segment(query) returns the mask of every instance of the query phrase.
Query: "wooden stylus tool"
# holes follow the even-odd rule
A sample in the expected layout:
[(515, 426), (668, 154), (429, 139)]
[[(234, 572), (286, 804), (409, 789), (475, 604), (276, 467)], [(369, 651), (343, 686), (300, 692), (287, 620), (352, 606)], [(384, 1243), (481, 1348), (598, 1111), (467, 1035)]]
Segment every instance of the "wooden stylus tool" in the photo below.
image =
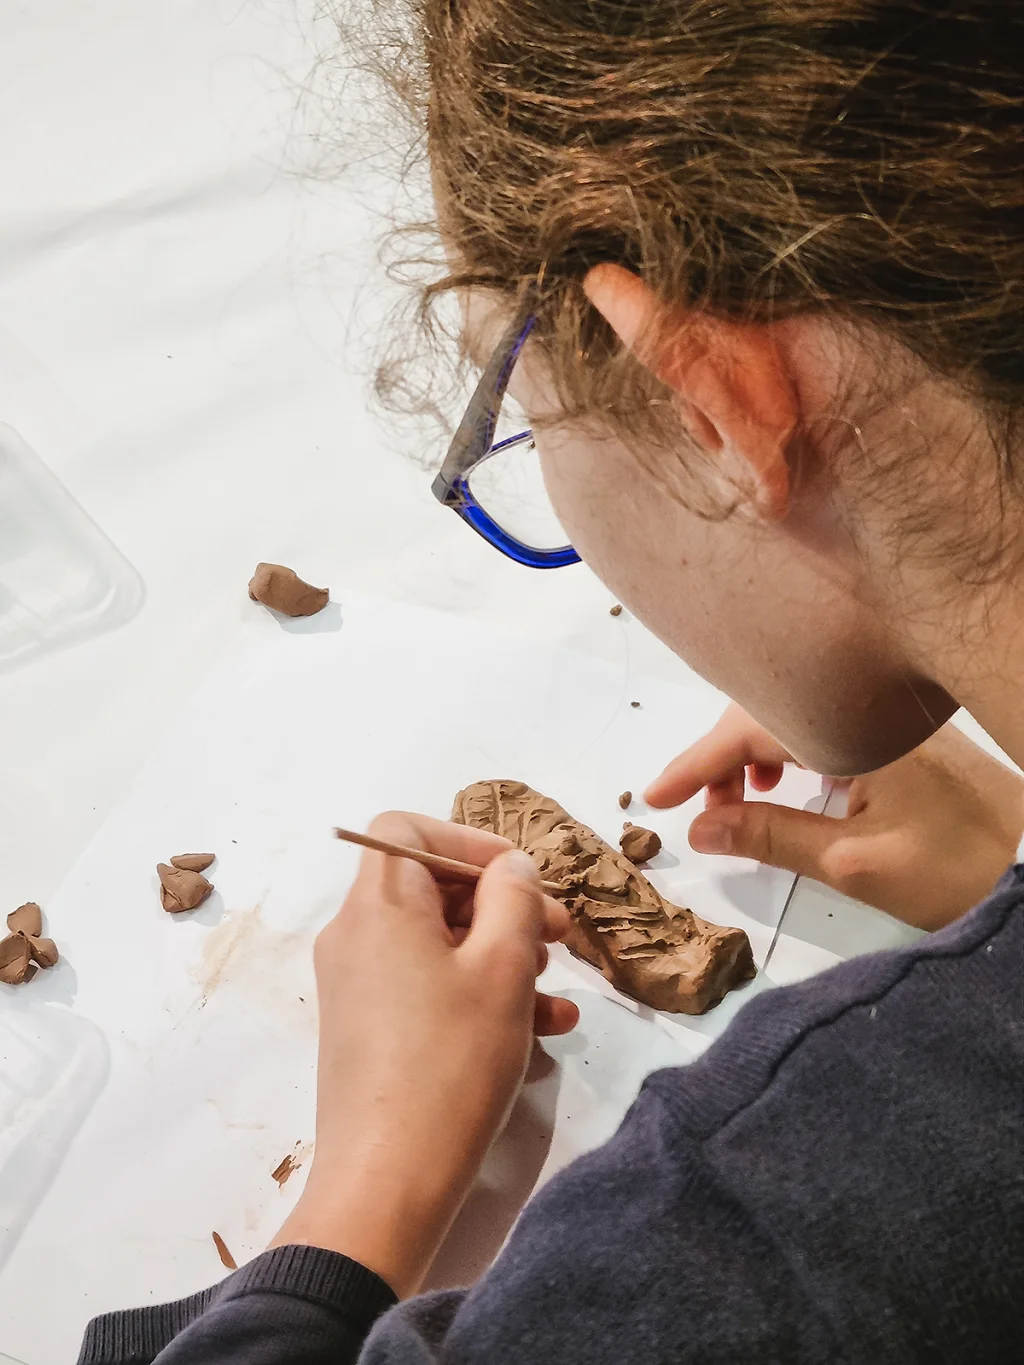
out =
[[(477, 866), (408, 846), (391, 843), (366, 834), (335, 827), (334, 834), (338, 839), (394, 856), (407, 858), (416, 861), (433, 870), (459, 880), (477, 881), (483, 869)], [(549, 893), (563, 893), (564, 888), (553, 882), (541, 881), (542, 888)]]

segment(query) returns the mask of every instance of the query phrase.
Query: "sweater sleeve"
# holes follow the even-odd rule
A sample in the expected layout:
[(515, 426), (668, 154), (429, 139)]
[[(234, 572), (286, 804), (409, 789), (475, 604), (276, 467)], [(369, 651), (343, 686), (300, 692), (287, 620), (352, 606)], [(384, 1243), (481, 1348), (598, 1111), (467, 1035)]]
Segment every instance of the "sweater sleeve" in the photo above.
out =
[(400, 1304), (370, 1271), (335, 1253), (291, 1246), (267, 1254), (194, 1301), (100, 1319), (90, 1327), (80, 1365), (352, 1365), (546, 1365), (558, 1361), (598, 1365), (824, 1365), (987, 1365), (1020, 1358), (1024, 1305), (1024, 1035), (1020, 1021), (1024, 956), (1024, 867), (1018, 867), (990, 899), (958, 923), (907, 949), (852, 961), (804, 984), (764, 993), (747, 1003), (722, 1038), (692, 1065), (651, 1075), (615, 1137), (556, 1176), (529, 1201), (498, 1260), (468, 1292), (438, 1292)]
[(756, 996), (702, 1058), (684, 1068), (653, 1074), (613, 1139), (553, 1178), (528, 1204), (496, 1263), (459, 1302), (434, 1295), (403, 1303), (381, 1318), (369, 1335), (358, 1365), (655, 1365), (733, 1365), (740, 1360), (769, 1365), (991, 1365), (1018, 1358), (1024, 1325), (1024, 1035), (1020, 1020), (1024, 955), (1024, 868), (1016, 868), (989, 901), (951, 927), (907, 949), (855, 960), (808, 982)]
[(374, 1320), (397, 1301), (392, 1291), (377, 1275), (345, 1256), (315, 1247), (287, 1246), (264, 1253), (213, 1288), (178, 1302), (105, 1315), (88, 1324), (78, 1365), (213, 1365), (348, 1365), (355, 1362)]

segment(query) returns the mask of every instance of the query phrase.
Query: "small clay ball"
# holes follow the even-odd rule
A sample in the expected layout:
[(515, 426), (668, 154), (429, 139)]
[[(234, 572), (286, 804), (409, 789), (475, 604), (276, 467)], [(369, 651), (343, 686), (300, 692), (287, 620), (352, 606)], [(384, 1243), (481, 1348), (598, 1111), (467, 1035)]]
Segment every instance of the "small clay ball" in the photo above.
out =
[(627, 858), (635, 864), (645, 863), (657, 855), (663, 844), (657, 832), (638, 826), (631, 825), (620, 835), (620, 847)]
[(623, 608), (619, 603), (609, 609), (609, 615), (616, 618), (622, 614)]
[(618, 801), (620, 808), (624, 810), (628, 808), (632, 800), (632, 793), (630, 790), (626, 790), (619, 796)]

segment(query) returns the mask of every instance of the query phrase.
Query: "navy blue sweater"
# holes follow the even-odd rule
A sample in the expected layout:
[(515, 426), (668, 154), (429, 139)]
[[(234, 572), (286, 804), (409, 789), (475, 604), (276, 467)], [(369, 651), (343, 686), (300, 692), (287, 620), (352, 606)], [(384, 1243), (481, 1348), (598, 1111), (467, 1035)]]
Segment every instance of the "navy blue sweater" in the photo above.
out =
[(1024, 1359), (1024, 865), (1006, 874), (993, 896), (954, 925), (909, 948), (856, 959), (802, 984), (759, 995), (697, 1063), (650, 1076), (614, 1139), (556, 1176), (528, 1205), (500, 1258), (473, 1289), (435, 1293), (398, 1305), (384, 1282), (345, 1257), (315, 1248), (286, 1247), (265, 1254), (194, 1300), (97, 1318), (86, 1333), (79, 1364), (243, 1365), (585, 1365), (855, 1362), (859, 1365), (1010, 1362)]

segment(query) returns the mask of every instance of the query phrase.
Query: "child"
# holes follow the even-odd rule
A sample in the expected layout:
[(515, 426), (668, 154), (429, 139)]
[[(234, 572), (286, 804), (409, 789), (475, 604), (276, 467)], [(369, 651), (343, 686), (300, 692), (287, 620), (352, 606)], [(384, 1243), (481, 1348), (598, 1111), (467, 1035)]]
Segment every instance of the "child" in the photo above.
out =
[[(1001, 1362), (1018, 1358), (1024, 1336), (1022, 978), (1024, 863), (1009, 867), (1024, 824), (1021, 782), (943, 725), (964, 704), (1017, 762), (1024, 761), (1024, 564), (1020, 532), (1024, 502), (1024, 171), (1020, 7), (996, 0), (418, 0), (409, 9), (419, 39), (399, 64), (424, 117), (440, 224), (471, 350), (485, 362), (484, 381), (436, 484), (437, 494), (507, 554), (550, 565), (474, 503), (465, 478), (484, 455), (505, 385), (531, 417), (549, 495), (575, 549), (634, 613), (742, 707), (664, 772), (648, 797), (669, 806), (706, 787), (708, 808), (690, 834), (697, 849), (750, 854), (818, 877), (936, 933), (909, 948), (852, 961), (806, 983), (756, 996), (698, 1063), (651, 1076), (613, 1141), (564, 1170), (528, 1206), (500, 1258), (475, 1288), (412, 1298), (524, 1075), (533, 1034), (571, 1029), (574, 1007), (533, 993), (535, 975), (566, 922), (526, 859), (492, 836), (407, 814), (380, 817), (375, 832), (486, 866), (471, 906), (414, 864), (368, 853), (345, 905), (317, 942), (321, 1043), (317, 1149), (307, 1188), (271, 1250), (195, 1300), (98, 1319), (87, 1332), (82, 1362), (364, 1362), (368, 1365), (713, 1362)], [(849, 817), (838, 823), (744, 799), (772, 786), (790, 758), (851, 783)]]

